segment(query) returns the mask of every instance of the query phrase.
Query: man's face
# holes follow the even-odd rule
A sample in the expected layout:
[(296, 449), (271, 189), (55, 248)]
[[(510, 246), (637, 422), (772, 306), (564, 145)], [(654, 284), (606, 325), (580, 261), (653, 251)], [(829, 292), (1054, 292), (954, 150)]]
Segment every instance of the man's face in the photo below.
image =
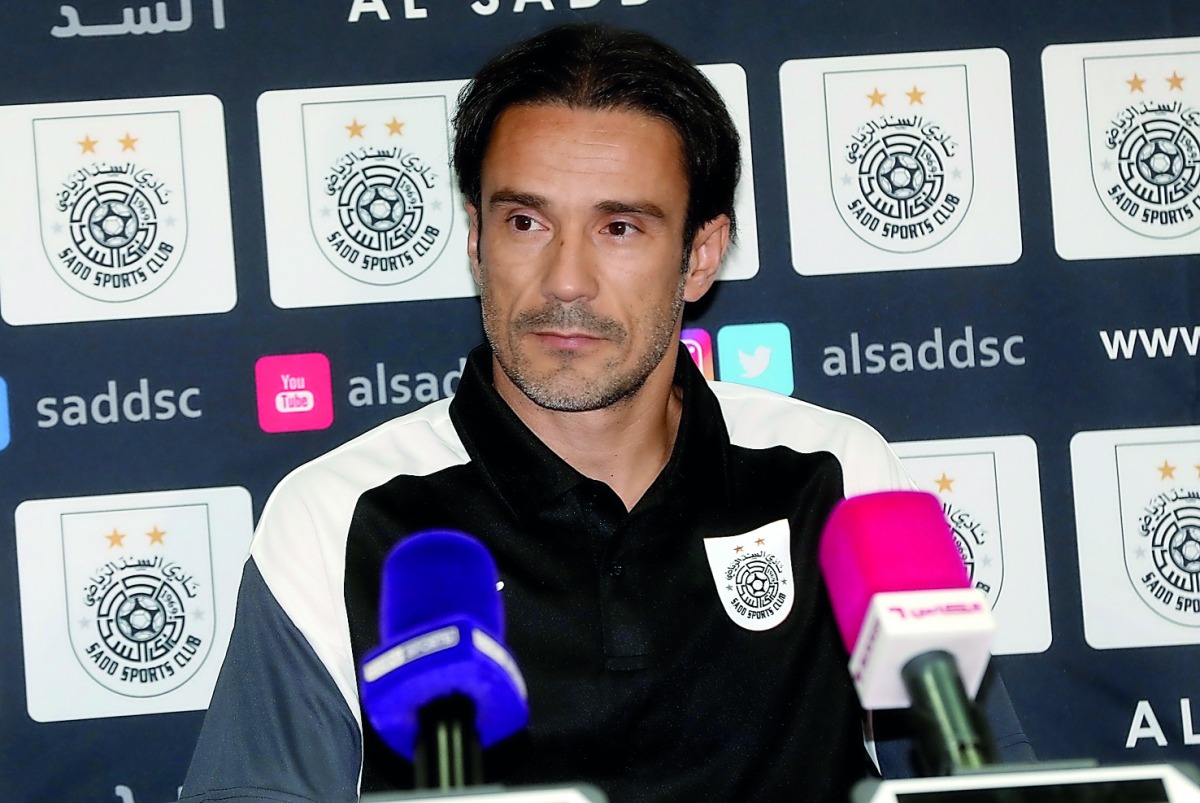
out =
[[(663, 357), (678, 341), (682, 302), (701, 297), (711, 283), (705, 252), (697, 260), (698, 245), (684, 251), (682, 239), (689, 194), (678, 135), (669, 124), (634, 111), (574, 109), (559, 105), (511, 106), (497, 120), (482, 166), (481, 209), (468, 208), (472, 221), (469, 245), (475, 277), (481, 288), (484, 330), (505, 376), (526, 396), (544, 408), (567, 411), (600, 409), (631, 397), (664, 362)], [(710, 246), (724, 252), (728, 220)], [(708, 238), (719, 219), (705, 228), (696, 239)]]

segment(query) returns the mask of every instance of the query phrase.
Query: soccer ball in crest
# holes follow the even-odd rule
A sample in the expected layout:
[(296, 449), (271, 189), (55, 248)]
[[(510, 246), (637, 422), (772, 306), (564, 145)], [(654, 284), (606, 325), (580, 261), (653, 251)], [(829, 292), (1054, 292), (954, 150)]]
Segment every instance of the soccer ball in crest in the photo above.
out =
[(767, 594), (770, 584), (770, 579), (764, 570), (757, 569), (750, 572), (746, 580), (746, 584), (751, 595), (757, 598), (762, 598)]
[(1169, 552), (1172, 560), (1178, 568), (1186, 572), (1193, 573), (1200, 572), (1200, 529), (1192, 526), (1184, 526), (1174, 533), (1169, 542)]
[(135, 213), (129, 205), (119, 201), (105, 201), (98, 204), (88, 217), (87, 225), (92, 238), (101, 245), (110, 248), (120, 248), (130, 243), (134, 238), (138, 229), (138, 221)]
[(1184, 159), (1180, 149), (1174, 142), (1164, 139), (1154, 139), (1147, 142), (1139, 149), (1135, 159), (1136, 168), (1140, 176), (1146, 181), (1157, 186), (1166, 186), (1176, 181), (1182, 173), (1184, 166)]
[(122, 601), (117, 611), (115, 619), (117, 627), (122, 634), (131, 641), (139, 643), (149, 641), (161, 633), (166, 623), (166, 614), (162, 605), (154, 598), (144, 594), (134, 594)]
[(367, 187), (360, 195), (355, 205), (358, 218), (363, 225), (374, 232), (387, 232), (397, 227), (404, 213), (405, 205), (401, 195), (393, 188), (381, 185)]
[(895, 154), (885, 157), (877, 169), (876, 174), (880, 187), (887, 195), (896, 200), (908, 200), (917, 194), (925, 184), (925, 173), (919, 162), (909, 154)]

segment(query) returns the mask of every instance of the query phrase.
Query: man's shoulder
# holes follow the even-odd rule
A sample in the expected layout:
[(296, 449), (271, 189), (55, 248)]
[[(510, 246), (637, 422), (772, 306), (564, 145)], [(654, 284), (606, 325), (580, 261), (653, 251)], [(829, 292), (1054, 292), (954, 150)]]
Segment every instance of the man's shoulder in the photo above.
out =
[(752, 448), (810, 442), (814, 447), (804, 451), (817, 451), (830, 442), (842, 443), (847, 439), (883, 446), (886, 442), (874, 428), (854, 416), (771, 391), (728, 382), (710, 381), (709, 386), (718, 400), (733, 444)]
[(911, 483), (882, 435), (867, 423), (851, 415), (767, 390), (727, 382), (709, 381), (709, 386), (717, 399), (733, 446), (751, 449), (764, 449), (780, 446), (801, 452), (828, 452), (835, 456), (843, 466), (847, 494), (911, 487)]
[(468, 457), (450, 418), (449, 407), (451, 399), (447, 398), (385, 422), (292, 470), (277, 486), (276, 494), (306, 493), (317, 488), (326, 493), (339, 489), (356, 495), (400, 475), (424, 476), (450, 466), (466, 462)]
[(312, 587), (340, 587), (344, 575), (345, 545), (354, 511), (363, 494), (400, 476), (426, 476), (468, 460), (448, 414), (448, 399), (384, 423), (289, 472), (273, 490), (264, 507), (250, 550), (268, 587), (296, 621), (320, 620), (321, 614), (296, 614), (310, 603)]

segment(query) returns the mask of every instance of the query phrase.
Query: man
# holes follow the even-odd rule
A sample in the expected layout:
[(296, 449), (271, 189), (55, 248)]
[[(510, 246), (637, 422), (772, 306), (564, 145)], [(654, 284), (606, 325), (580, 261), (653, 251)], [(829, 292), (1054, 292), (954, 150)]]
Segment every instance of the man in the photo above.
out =
[[(245, 571), (233, 639), (185, 787), (185, 800), (350, 800), (361, 791), (409, 786), (411, 769), (385, 747), (359, 710), (355, 664), (376, 643), (381, 564), (390, 547), (408, 535), (432, 527), (460, 528), (485, 542), (502, 575), (510, 646), (529, 683), (530, 727), (486, 755), (488, 774), (509, 783), (587, 780), (619, 800), (845, 800), (851, 784), (871, 771), (861, 718), (815, 560), (816, 539), (833, 504), (847, 494), (910, 486), (898, 462), (875, 432), (854, 419), (756, 389), (706, 383), (679, 345), (682, 307), (708, 292), (734, 232), (733, 197), (739, 174), (737, 134), (714, 88), (681, 56), (646, 36), (574, 25), (518, 45), (486, 66), (461, 96), (454, 159), (471, 222), (468, 246), (489, 345), (472, 352), (455, 398), (391, 421), (290, 474), (267, 502)], [(765, 590), (738, 575), (752, 555), (769, 582)]]

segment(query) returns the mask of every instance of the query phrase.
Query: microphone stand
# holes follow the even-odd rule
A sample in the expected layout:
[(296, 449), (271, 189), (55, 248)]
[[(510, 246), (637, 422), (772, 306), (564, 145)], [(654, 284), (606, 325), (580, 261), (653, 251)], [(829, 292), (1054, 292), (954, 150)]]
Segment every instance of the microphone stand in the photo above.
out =
[(475, 724), (475, 704), (464, 694), (452, 694), (432, 701), (418, 710), (418, 732), (414, 755), (415, 784), (417, 789), (455, 790), (482, 783), (482, 752)]
[(979, 708), (967, 695), (964, 689), (956, 660), (950, 652), (935, 650), (917, 655), (903, 667), (901, 674), (912, 701), (911, 717), (917, 737), (916, 741), (919, 764), (928, 775), (941, 776), (977, 769), (997, 762), (997, 751), (986, 720)]

